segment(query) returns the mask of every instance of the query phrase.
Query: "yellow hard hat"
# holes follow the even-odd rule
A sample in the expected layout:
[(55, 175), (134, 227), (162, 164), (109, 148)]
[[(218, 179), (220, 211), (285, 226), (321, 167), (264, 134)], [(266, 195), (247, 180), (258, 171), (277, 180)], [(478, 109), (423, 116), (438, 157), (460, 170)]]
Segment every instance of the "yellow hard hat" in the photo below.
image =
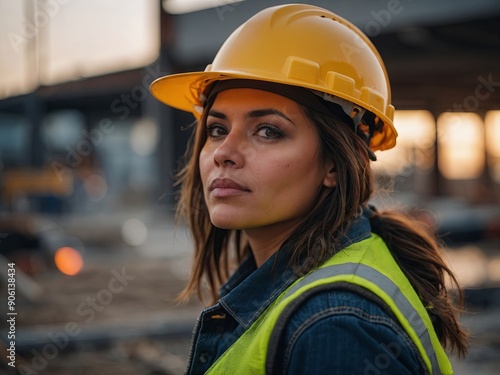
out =
[[(221, 47), (213, 61), (204, 71), (169, 75), (155, 80), (150, 87), (151, 92), (159, 101), (178, 109), (191, 112), (198, 118), (203, 104), (205, 88), (216, 81), (231, 79), (250, 79), (303, 87), (323, 96), (325, 100), (347, 102), (372, 113), (378, 125), (371, 136), (369, 146), (374, 151), (392, 148), (396, 142), (397, 133), (393, 125), (394, 107), (391, 103), (391, 96), (389, 80), (384, 64), (378, 52), (368, 38), (353, 24), (332, 12), (319, 7), (305, 4), (290, 4), (271, 7), (259, 12), (234, 31)], [(354, 113), (347, 113), (353, 118)], [(345, 112), (348, 106), (343, 105)]]

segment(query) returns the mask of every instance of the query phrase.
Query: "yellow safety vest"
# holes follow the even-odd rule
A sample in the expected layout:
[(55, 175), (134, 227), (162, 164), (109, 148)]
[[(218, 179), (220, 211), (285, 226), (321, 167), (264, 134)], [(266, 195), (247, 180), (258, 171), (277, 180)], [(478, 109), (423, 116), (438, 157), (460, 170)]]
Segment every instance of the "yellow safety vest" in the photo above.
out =
[(269, 341), (275, 325), (284, 309), (296, 298), (307, 291), (319, 286), (339, 282), (348, 282), (365, 288), (380, 298), (389, 306), (399, 322), (413, 341), (430, 373), (452, 375), (453, 371), (449, 360), (438, 338), (426, 309), (408, 280), (390, 253), (385, 243), (379, 236), (372, 234), (370, 238), (353, 244), (336, 254), (320, 267), (298, 280), (282, 293), (233, 345), (224, 352), (208, 370), (206, 374), (265, 374)]

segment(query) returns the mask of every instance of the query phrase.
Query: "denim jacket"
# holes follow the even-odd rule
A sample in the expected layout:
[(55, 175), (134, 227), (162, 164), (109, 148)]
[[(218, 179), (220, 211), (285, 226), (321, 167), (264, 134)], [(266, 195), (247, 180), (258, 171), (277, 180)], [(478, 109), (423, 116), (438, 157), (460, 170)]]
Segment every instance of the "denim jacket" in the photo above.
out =
[[(388, 308), (359, 289), (346, 287), (317, 293), (300, 305), (287, 322), (283, 332), (284, 339), (280, 341), (280, 347), (270, 349), (280, 354), (280, 365), (276, 373), (287, 374), (337, 374), (341, 375), (356, 374), (426, 374), (425, 366), (414, 344), (392, 315)], [(206, 308), (199, 317), (194, 331), (190, 357), (186, 374), (203, 374), (255, 321), (276, 298), (298, 278), (289, 266), (283, 251), (278, 251), (258, 269), (252, 256), (246, 259), (221, 289), (219, 301), (213, 306)], [(371, 228), (368, 217), (370, 211), (364, 211), (341, 241), (341, 248), (370, 237)]]

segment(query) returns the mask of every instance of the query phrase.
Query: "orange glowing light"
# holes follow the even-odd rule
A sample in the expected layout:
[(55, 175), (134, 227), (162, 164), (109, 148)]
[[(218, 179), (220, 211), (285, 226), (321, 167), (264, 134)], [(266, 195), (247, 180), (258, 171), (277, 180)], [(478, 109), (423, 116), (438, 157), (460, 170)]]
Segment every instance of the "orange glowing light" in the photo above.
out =
[(73, 248), (69, 247), (60, 247), (56, 252), (54, 258), (55, 263), (58, 269), (63, 273), (67, 275), (75, 275), (79, 273), (83, 267), (83, 260), (81, 255), (78, 251)]
[(438, 161), (438, 167), (444, 177), (451, 180), (467, 180), (479, 178), (484, 169), (485, 161), (485, 146), (484, 125), (483, 121), (479, 115), (475, 113), (445, 112), (438, 117), (437, 126), (439, 154)]

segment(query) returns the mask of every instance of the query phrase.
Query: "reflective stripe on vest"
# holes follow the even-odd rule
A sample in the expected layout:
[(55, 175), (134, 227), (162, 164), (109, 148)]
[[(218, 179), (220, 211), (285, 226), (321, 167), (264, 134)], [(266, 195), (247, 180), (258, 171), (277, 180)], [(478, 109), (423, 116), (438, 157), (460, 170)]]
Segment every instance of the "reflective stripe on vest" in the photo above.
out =
[(291, 302), (304, 293), (313, 288), (338, 282), (348, 282), (362, 287), (376, 295), (385, 302), (414, 343), (429, 372), (434, 375), (441, 374), (452, 375), (453, 371), (449, 360), (440, 343), (429, 316), (419, 297), (394, 259), (383, 240), (373, 233), (369, 238), (351, 245), (336, 254), (317, 269), (304, 277), (300, 278), (279, 296), (236, 341), (233, 345), (224, 352), (208, 370), (206, 374), (264, 374), (265, 370), (269, 343), (274, 327), (285, 309)]
[(308, 275), (292, 286), (286, 293), (285, 298), (307, 285), (321, 279), (344, 274), (347, 275), (356, 275), (377, 285), (388, 295), (389, 295), (406, 318), (415, 332), (416, 335), (420, 340), (427, 356), (429, 359), (433, 374), (438, 374), (441, 372), (436, 355), (427, 328), (419, 314), (400, 290), (396, 284), (386, 276), (369, 266), (358, 263), (345, 263), (338, 265), (334, 265), (319, 269), (311, 274)]

